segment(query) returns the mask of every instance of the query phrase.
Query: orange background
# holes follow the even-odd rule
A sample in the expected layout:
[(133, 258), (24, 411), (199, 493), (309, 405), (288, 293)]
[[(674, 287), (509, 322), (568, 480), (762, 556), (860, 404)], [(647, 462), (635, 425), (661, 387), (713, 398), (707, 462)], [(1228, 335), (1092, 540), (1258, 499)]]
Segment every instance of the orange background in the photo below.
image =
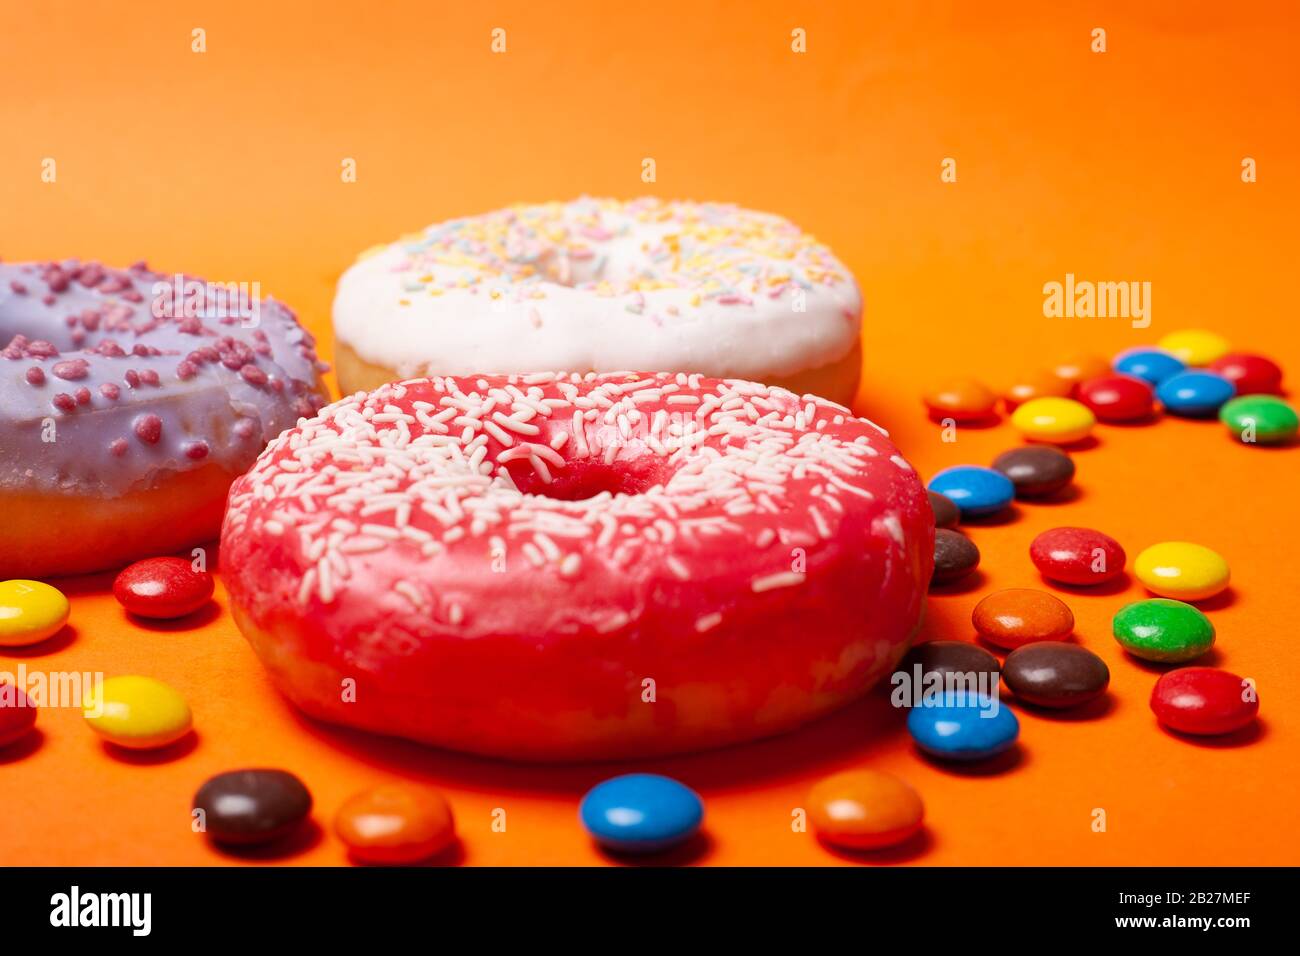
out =
[[(917, 396), (932, 379), (968, 372), (999, 382), (1075, 350), (1109, 354), (1183, 326), (1206, 326), (1279, 360), (1300, 381), (1294, 293), (1298, 174), (1294, 7), (1268, 4), (691, 3), (636, 4), (268, 3), (6, 4), (0, 15), (0, 254), (8, 260), (77, 256), (251, 282), (298, 308), (329, 356), (329, 310), (334, 282), (360, 249), (446, 217), (580, 193), (730, 200), (787, 215), (829, 243), (857, 274), (868, 302), (863, 412), (885, 425), (924, 475), (957, 462), (983, 463), (1017, 441), (1008, 427), (963, 430), (951, 445), (925, 420)], [(1023, 713), (1019, 758), (979, 773), (924, 762), (881, 696), (798, 733), (757, 745), (648, 765), (697, 786), (708, 802), (707, 838), (680, 859), (723, 864), (823, 864), (843, 861), (789, 825), (812, 780), (833, 769), (868, 765), (900, 773), (922, 792), (929, 814), (924, 840), (869, 860), (949, 864), (1296, 864), (1296, 652), (1299, 453), (1236, 446), (1218, 425), (1173, 420), (1142, 428), (1099, 428), (1097, 446), (1078, 455), (1080, 496), (1068, 504), (1019, 507), (1012, 521), (970, 530), (985, 558), (978, 579), (931, 601), (928, 636), (970, 639), (969, 610), (988, 589), (1040, 584), (1025, 552), (1033, 534), (1059, 523), (1098, 526), (1136, 552), (1158, 539), (1191, 538), (1220, 550), (1233, 565), (1233, 592), (1209, 606), (1221, 638), (1210, 662), (1257, 680), (1263, 705), (1258, 730), (1226, 741), (1187, 742), (1159, 731), (1145, 703), (1158, 670), (1124, 658), (1109, 635), (1109, 617), (1141, 588), (1069, 595), (1079, 639), (1112, 666), (1111, 704), (1091, 720)], [(314, 791), (319, 824), (282, 859), (317, 865), (346, 859), (327, 822), (354, 789), (394, 777), (431, 783), (449, 794), (463, 843), (454, 858), (472, 864), (599, 863), (575, 819), (578, 796), (615, 767), (530, 770), (310, 725), (277, 696), (224, 610), (224, 591), (198, 628), (143, 627), (125, 620), (104, 575), (71, 581), (73, 627), (45, 645), (0, 655), (0, 668), (151, 673), (185, 692), (196, 714), (197, 739), (155, 757), (110, 755), (72, 710), (44, 710), (37, 739), (0, 753), (0, 863), (216, 863), (244, 860), (219, 854), (189, 830), (189, 798), (209, 774), (246, 765), (293, 769)], [(1082, 279), (1151, 281), (1154, 325), (1141, 332), (1123, 320), (1043, 318), (1041, 285), (1070, 271)], [(1108, 53), (1089, 52), (1091, 28), (1108, 30)], [(508, 53), (490, 53), (490, 29), (507, 29)], [(792, 28), (807, 29), (808, 53), (790, 52)], [(342, 158), (356, 158), (359, 182), (340, 182)], [(957, 159), (958, 182), (940, 183), (942, 158)], [(1258, 183), (1240, 181), (1244, 156), (1258, 160)], [(657, 160), (658, 183), (640, 182), (642, 158)], [(40, 182), (42, 158), (57, 160), (57, 184)], [(192, 28), (207, 29), (207, 53), (190, 52)], [(1107, 810), (1108, 832), (1091, 832), (1092, 808)], [(507, 810), (507, 832), (489, 829), (495, 807)]]

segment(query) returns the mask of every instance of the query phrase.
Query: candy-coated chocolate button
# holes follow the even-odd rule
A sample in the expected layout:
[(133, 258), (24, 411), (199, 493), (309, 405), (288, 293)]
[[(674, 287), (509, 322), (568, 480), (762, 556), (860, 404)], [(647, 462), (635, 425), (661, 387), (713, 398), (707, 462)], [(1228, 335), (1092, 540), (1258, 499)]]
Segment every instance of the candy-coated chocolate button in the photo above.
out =
[(191, 712), (184, 698), (167, 684), (147, 676), (125, 675), (108, 678), (85, 694), (83, 700), (83, 710), (86, 721), (105, 740), (122, 747), (133, 749), (151, 749), (165, 746), (179, 739), (189, 732), (192, 722)]
[(25, 646), (47, 639), (63, 628), (69, 617), (69, 601), (59, 590), (42, 582), (31, 580), (18, 579), (0, 582), (0, 646)]
[(1113, 365), (1116, 372), (1138, 378), (1154, 387), (1159, 385), (1164, 380), (1186, 368), (1186, 364), (1176, 356), (1164, 350), (1147, 348), (1137, 348), (1125, 351), (1115, 358)]
[(983, 516), (996, 513), (1006, 508), (1014, 497), (1014, 486), (1007, 477), (993, 469), (969, 465), (962, 465), (944, 469), (934, 475), (928, 486), (929, 490), (945, 495), (957, 505), (963, 517)]
[(1121, 374), (1111, 374), (1080, 383), (1076, 394), (1079, 401), (1087, 406), (1101, 422), (1129, 422), (1150, 418), (1154, 409), (1154, 391), (1149, 384), (1138, 378)]
[(1102, 659), (1087, 649), (1074, 644), (1056, 641), (1047, 641), (1023, 645), (1009, 653), (1002, 668), (1003, 679), (1019, 701), (1040, 707), (1062, 709), (1079, 706), (1095, 699), (1105, 692), (1109, 682), (1109, 669)]
[[(938, 687), (941, 680), (947, 688), (947, 678), (951, 675), (966, 680), (983, 681), (987, 693), (991, 693), (999, 678), (1000, 666), (996, 658), (986, 650), (972, 643), (961, 641), (929, 641), (915, 646), (909, 650), (895, 670), (895, 674), (904, 674), (909, 682)], [(912, 698), (901, 699), (904, 706), (910, 706)], [(904, 682), (899, 679), (894, 681), (896, 687)], [(931, 680), (933, 674), (938, 674), (938, 680)]]
[(1204, 600), (1220, 593), (1228, 586), (1230, 575), (1229, 565), (1217, 552), (1198, 544), (1187, 542), (1164, 542), (1147, 547), (1136, 558), (1134, 568), (1136, 576), (1149, 590), (1158, 595), (1184, 601)]
[(842, 772), (823, 779), (812, 788), (807, 799), (809, 819), (816, 834), (828, 844), (847, 849), (873, 849), (896, 845), (905, 841), (920, 829), (924, 814), (922, 801), (914, 789), (899, 778), (881, 772), (862, 770)]
[(980, 554), (975, 544), (968, 538), (959, 532), (939, 527), (935, 533), (934, 566), (932, 576), (932, 584), (945, 584), (964, 578), (975, 570), (980, 560)]
[(633, 773), (608, 779), (591, 789), (580, 802), (579, 814), (582, 824), (596, 841), (606, 848), (621, 852), (657, 852), (685, 842), (699, 830), (704, 810), (700, 797), (692, 790), (674, 779), (655, 774)]
[(936, 419), (949, 418), (957, 422), (978, 422), (994, 417), (997, 398), (996, 394), (984, 384), (971, 379), (959, 379), (945, 384), (927, 393), (923, 400), (932, 417)]
[(203, 830), (213, 841), (233, 846), (253, 846), (267, 844), (289, 835), (305, 821), (312, 807), (312, 796), (297, 776), (282, 769), (245, 769), (221, 773), (207, 780), (196, 793), (192, 804)]
[(915, 706), (908, 712), (907, 727), (917, 746), (925, 752), (938, 758), (956, 760), (978, 760), (994, 756), (1010, 748), (1018, 737), (1019, 723), (1010, 709), (1000, 704), (996, 697), (957, 692), (945, 695), (944, 703)]
[(211, 573), (195, 571), (191, 561), (178, 557), (155, 557), (133, 563), (120, 572), (114, 582), (114, 595), (126, 610), (142, 617), (160, 619), (176, 618), (193, 612), (206, 603), (212, 596), (214, 585)]
[(1060, 527), (1043, 532), (1034, 538), (1030, 547), (1031, 560), (1045, 578), (1060, 583), (1083, 586), (1099, 585), (1113, 579), (1122, 573), (1126, 560), (1126, 552), (1115, 539), (1096, 530), (1077, 527)]
[(1172, 332), (1161, 338), (1157, 343), (1158, 347), (1172, 354), (1189, 366), (1207, 366), (1228, 353), (1230, 346), (1225, 338), (1207, 330), (1190, 329)]
[(960, 512), (957, 506), (946, 496), (930, 490), (927, 494), (934, 514), (936, 528), (952, 528), (959, 522)]
[(1236, 395), (1269, 394), (1278, 394), (1281, 390), (1283, 372), (1280, 366), (1267, 357), (1246, 353), (1229, 353), (1216, 360), (1209, 365), (1210, 370), (1219, 374), (1234, 384)]
[(1037, 498), (1049, 496), (1062, 490), (1070, 484), (1075, 474), (1075, 465), (1070, 456), (1059, 449), (1049, 445), (1040, 445), (1017, 448), (1001, 453), (992, 463), (993, 469), (1005, 475), (1013, 484), (1016, 496), (1020, 498)]
[(1014, 411), (1018, 406), (1032, 399), (1046, 397), (1068, 397), (1072, 387), (1071, 382), (1047, 372), (1041, 372), (1023, 378), (1006, 388), (1003, 394), (1003, 399), (1008, 412)]
[(1011, 417), (1012, 425), (1027, 439), (1055, 444), (1069, 444), (1083, 440), (1090, 434), (1096, 420), (1094, 414), (1086, 405), (1069, 398), (1046, 397), (1031, 400), (1018, 407)]
[(945, 693), (963, 690), (990, 696), (998, 690), (1001, 666), (991, 653), (972, 643), (956, 641), (932, 641), (915, 646), (905, 656), (891, 676), (890, 702), (894, 707), (906, 708), (929, 703), (941, 703)]
[(1281, 399), (1273, 396), (1257, 394), (1234, 398), (1223, 405), (1219, 413), (1219, 418), (1237, 440), (1245, 444), (1279, 444), (1292, 440), (1300, 429), (1300, 418), (1294, 408)]
[(1041, 590), (1016, 588), (998, 591), (988, 595), (977, 604), (972, 614), (972, 622), (978, 634), (991, 644), (1006, 649), (1016, 648), (1032, 642), (1059, 641), (1069, 636), (1074, 630), (1074, 617), (1068, 606), (1055, 596)]
[(1215, 642), (1215, 629), (1208, 617), (1190, 604), (1165, 598), (1156, 598), (1130, 603), (1115, 614), (1112, 624), (1113, 633), (1120, 646), (1138, 658), (1166, 663), (1188, 661), (1208, 652)]
[(1250, 724), (1258, 713), (1259, 701), (1253, 684), (1230, 672), (1206, 667), (1188, 667), (1174, 670), (1162, 675), (1156, 683), (1151, 696), (1150, 705), (1158, 720), (1167, 727), (1183, 733), (1197, 735), (1215, 735), (1233, 732)]
[(456, 839), (451, 808), (440, 794), (426, 789), (397, 785), (383, 785), (354, 794), (342, 806), (335, 817), (335, 831), (348, 848), (353, 858), (361, 862), (384, 864), (408, 864), (427, 859), (446, 849)]
[(0, 682), (0, 747), (4, 747), (26, 736), (35, 726), (38, 708), (33, 704), (23, 690), (15, 685), (7, 682)]
[(1051, 369), (1051, 373), (1072, 388), (1082, 381), (1105, 374), (1108, 369), (1107, 363), (1102, 359), (1094, 355), (1075, 355), (1059, 362)]
[(1231, 382), (1217, 373), (1195, 369), (1190, 369), (1174, 375), (1163, 381), (1157, 388), (1157, 397), (1168, 412), (1186, 417), (1207, 417), (1214, 414), (1226, 402), (1233, 397), (1234, 388)]

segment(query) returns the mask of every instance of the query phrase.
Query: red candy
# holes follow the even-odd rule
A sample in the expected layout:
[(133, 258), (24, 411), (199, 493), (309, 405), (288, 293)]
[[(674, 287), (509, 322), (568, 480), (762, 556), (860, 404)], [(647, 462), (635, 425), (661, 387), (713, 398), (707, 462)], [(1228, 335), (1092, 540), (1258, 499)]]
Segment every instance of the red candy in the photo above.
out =
[(1076, 527), (1060, 527), (1043, 532), (1034, 539), (1030, 547), (1030, 559), (1046, 579), (1060, 583), (1086, 586), (1097, 585), (1113, 579), (1122, 573), (1126, 560), (1125, 551), (1116, 540), (1096, 530)]
[(18, 740), (31, 731), (35, 724), (37, 715), (37, 708), (29, 699), (22, 689), (10, 683), (0, 683), (0, 747), (6, 746)]
[(157, 557), (136, 562), (121, 571), (114, 582), (114, 595), (126, 610), (141, 617), (161, 619), (177, 618), (191, 613), (201, 607), (211, 598), (214, 588), (213, 577), (208, 573), (193, 570), (191, 561), (177, 557)]
[(1076, 399), (1089, 407), (1101, 422), (1127, 422), (1147, 418), (1152, 414), (1154, 406), (1154, 392), (1150, 385), (1136, 377), (1120, 374), (1110, 374), (1083, 382), (1077, 387)]
[(1230, 733), (1251, 724), (1258, 712), (1259, 702), (1253, 684), (1230, 672), (1206, 667), (1187, 667), (1166, 672), (1156, 683), (1149, 703), (1158, 720), (1168, 728), (1187, 734), (1200, 735), (1214, 735)]
[(1280, 394), (1283, 371), (1276, 363), (1262, 356), (1246, 353), (1230, 353), (1210, 363), (1209, 370), (1220, 374), (1234, 384), (1237, 396), (1253, 394)]

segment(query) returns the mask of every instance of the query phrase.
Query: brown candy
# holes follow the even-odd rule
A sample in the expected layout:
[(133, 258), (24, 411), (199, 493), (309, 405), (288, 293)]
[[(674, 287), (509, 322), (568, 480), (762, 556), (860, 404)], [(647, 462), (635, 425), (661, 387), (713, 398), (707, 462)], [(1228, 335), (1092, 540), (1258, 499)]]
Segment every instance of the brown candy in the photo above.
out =
[(953, 528), (959, 523), (960, 511), (957, 505), (947, 496), (936, 492), (927, 492), (935, 519), (936, 528)]
[(975, 570), (979, 563), (980, 555), (977, 546), (968, 538), (959, 532), (940, 527), (935, 533), (934, 566), (931, 584), (945, 584), (964, 578)]
[(961, 641), (931, 641), (914, 646), (905, 656), (896, 669), (913, 679), (917, 676), (916, 667), (920, 667), (921, 678), (933, 672), (946, 677), (950, 674), (959, 675), (987, 675), (991, 687), (996, 685), (1000, 672), (1000, 666), (993, 654), (975, 644)]
[(1007, 656), (1002, 668), (1002, 677), (1009, 689), (1023, 702), (1046, 708), (1061, 709), (1079, 706), (1095, 699), (1105, 692), (1109, 681), (1109, 669), (1100, 657), (1078, 645), (1056, 641), (1027, 644), (1016, 649)]
[(296, 776), (286, 771), (274, 769), (245, 769), (218, 774), (204, 783), (195, 796), (192, 808), (203, 811), (203, 828), (214, 841), (234, 846), (253, 846), (272, 842), (286, 836), (301, 825), (311, 810), (313, 800), (308, 790)]
[(1042, 445), (1017, 448), (1002, 453), (992, 462), (992, 468), (1006, 476), (1013, 483), (1017, 498), (1030, 498), (1043, 497), (1057, 493), (1070, 484), (1075, 474), (1075, 465), (1069, 455), (1054, 447)]

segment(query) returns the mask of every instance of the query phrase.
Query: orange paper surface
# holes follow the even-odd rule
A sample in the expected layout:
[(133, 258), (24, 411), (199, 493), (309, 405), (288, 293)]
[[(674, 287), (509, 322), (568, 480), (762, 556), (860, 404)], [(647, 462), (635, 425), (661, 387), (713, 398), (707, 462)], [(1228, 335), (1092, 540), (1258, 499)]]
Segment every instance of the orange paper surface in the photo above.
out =
[[(266, 3), (10, 4), (0, 15), (0, 253), (7, 261), (76, 256), (250, 282), (293, 305), (330, 355), (329, 312), (334, 282), (360, 250), (435, 221), (521, 202), (587, 194), (728, 200), (785, 214), (827, 242), (858, 276), (867, 302), (862, 413), (883, 424), (924, 476), (953, 463), (983, 463), (1019, 441), (1008, 426), (961, 430), (952, 444), (924, 417), (918, 395), (936, 379), (970, 373), (999, 385), (1073, 351), (1111, 354), (1181, 327), (1207, 327), (1279, 361), (1300, 382), (1294, 287), (1298, 188), (1296, 16), (1292, 4), (664, 3), (270, 5)], [(1159, 670), (1124, 657), (1110, 635), (1110, 615), (1145, 592), (1135, 583), (1069, 596), (1079, 640), (1111, 665), (1111, 704), (1088, 719), (1023, 712), (1018, 760), (962, 771), (920, 759), (883, 695), (779, 740), (635, 767), (678, 776), (705, 796), (707, 838), (679, 857), (683, 863), (821, 865), (847, 862), (790, 825), (813, 780), (861, 765), (895, 772), (915, 784), (928, 807), (925, 837), (899, 850), (854, 860), (932, 864), (1275, 864), (1296, 863), (1297, 653), (1300, 450), (1240, 446), (1218, 424), (1165, 420), (1148, 427), (1098, 427), (1095, 444), (1077, 454), (1079, 495), (1066, 503), (1019, 506), (1011, 520), (970, 530), (984, 560), (970, 585), (931, 599), (926, 637), (971, 640), (970, 609), (991, 588), (1042, 585), (1026, 554), (1035, 533), (1058, 524), (1093, 526), (1118, 538), (1132, 556), (1154, 541), (1189, 538), (1219, 550), (1233, 566), (1232, 592), (1206, 605), (1220, 636), (1209, 662), (1256, 680), (1262, 704), (1258, 728), (1225, 741), (1176, 739), (1158, 728), (1146, 702)], [(313, 725), (278, 696), (229, 617), (224, 590), (195, 626), (148, 627), (126, 620), (103, 575), (63, 582), (74, 607), (69, 631), (44, 645), (0, 654), (0, 671), (148, 673), (182, 690), (195, 711), (195, 739), (156, 756), (110, 754), (72, 708), (42, 711), (36, 737), (0, 753), (0, 864), (341, 864), (347, 859), (328, 822), (348, 794), (379, 781), (408, 780), (442, 788), (455, 808), (464, 864), (592, 864), (606, 862), (577, 825), (577, 801), (588, 786), (632, 765), (528, 769)], [(300, 775), (316, 796), (315, 825), (282, 856), (225, 856), (190, 830), (190, 797), (208, 775), (243, 766), (281, 766)], [(1042, 286), (1069, 273), (1086, 280), (1151, 282), (1153, 321), (1044, 318)], [(43, 159), (57, 160), (57, 182), (41, 182)], [(956, 160), (957, 182), (940, 182), (943, 159)], [(1258, 182), (1242, 182), (1243, 158), (1257, 161)], [(656, 160), (657, 182), (641, 182), (642, 159)], [(1107, 30), (1107, 52), (1089, 50), (1096, 27)], [(791, 52), (793, 29), (806, 30), (807, 53)], [(490, 51), (495, 27), (506, 29), (506, 53)], [(356, 160), (357, 183), (340, 181), (344, 159)], [(206, 53), (191, 52), (193, 29), (206, 30)], [(1106, 811), (1106, 832), (1093, 832), (1094, 810)]]

